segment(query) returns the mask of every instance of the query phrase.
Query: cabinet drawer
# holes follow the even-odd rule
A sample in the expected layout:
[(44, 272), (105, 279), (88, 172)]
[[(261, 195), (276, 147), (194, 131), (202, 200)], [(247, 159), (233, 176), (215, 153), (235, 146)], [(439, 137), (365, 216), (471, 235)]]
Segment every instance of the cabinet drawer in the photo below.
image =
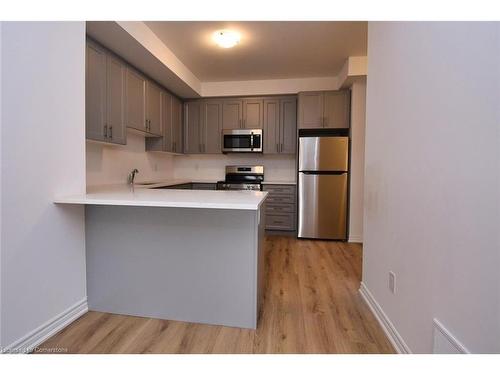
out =
[(289, 213), (294, 213), (295, 211), (295, 204), (266, 204), (266, 213), (272, 214)]
[(264, 191), (268, 191), (271, 195), (278, 194), (291, 195), (295, 195), (295, 186), (293, 185), (269, 185), (263, 184), (263, 189)]
[(291, 213), (287, 214), (272, 214), (266, 213), (266, 229), (281, 230), (290, 230), (290, 231), (295, 229), (295, 214)]
[(291, 204), (295, 204), (295, 195), (275, 195), (271, 193), (266, 200), (267, 204), (273, 204), (277, 203), (279, 204), (283, 203)]

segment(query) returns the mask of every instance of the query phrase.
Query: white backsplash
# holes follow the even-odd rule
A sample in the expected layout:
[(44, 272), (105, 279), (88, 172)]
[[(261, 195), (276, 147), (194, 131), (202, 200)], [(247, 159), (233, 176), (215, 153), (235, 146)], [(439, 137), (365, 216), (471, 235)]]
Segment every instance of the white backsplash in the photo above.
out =
[(121, 146), (113, 146), (90, 141), (86, 141), (86, 174), (87, 186), (91, 186), (107, 184), (126, 183), (127, 177), (132, 169), (137, 168), (140, 173), (136, 176), (137, 181), (146, 181), (150, 180), (155, 181), (173, 178), (173, 156), (168, 154), (156, 152), (145, 152), (145, 144), (143, 136), (128, 132), (127, 137), (127, 145)]
[(123, 146), (106, 144), (89, 141), (86, 142), (86, 176), (87, 186), (91, 186), (121, 183), (125, 183), (128, 175), (132, 169), (137, 168), (140, 173), (136, 176), (137, 181), (156, 181), (168, 179), (205, 180), (214, 181), (223, 180), (225, 176), (225, 165), (265, 165), (265, 181), (296, 181), (296, 163), (294, 155), (231, 154), (225, 155), (191, 155), (175, 156), (159, 152), (145, 152), (145, 144), (143, 136), (128, 131), (127, 138), (127, 145)]
[(270, 181), (295, 181), (296, 177), (296, 163), (294, 155), (270, 155), (248, 154), (232, 154), (224, 155), (192, 155), (176, 156), (174, 159), (174, 177), (179, 179), (200, 180), (223, 180), (225, 176), (225, 165), (264, 165), (265, 180)]

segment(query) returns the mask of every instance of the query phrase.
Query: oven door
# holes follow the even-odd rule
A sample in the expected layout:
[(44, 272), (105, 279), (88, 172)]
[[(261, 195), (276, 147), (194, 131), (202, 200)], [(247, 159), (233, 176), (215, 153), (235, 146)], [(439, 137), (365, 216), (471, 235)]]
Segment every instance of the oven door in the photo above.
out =
[(222, 137), (222, 153), (239, 152), (262, 152), (263, 148), (262, 129), (237, 129), (235, 130), (223, 130)]

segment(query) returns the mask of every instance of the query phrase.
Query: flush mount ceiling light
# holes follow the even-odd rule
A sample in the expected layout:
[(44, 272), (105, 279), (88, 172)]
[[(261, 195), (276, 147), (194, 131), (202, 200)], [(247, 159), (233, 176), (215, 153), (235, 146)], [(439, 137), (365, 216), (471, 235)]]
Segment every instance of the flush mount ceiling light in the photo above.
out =
[(215, 32), (214, 31), (213, 38), (214, 40), (220, 47), (225, 48), (231, 48), (238, 44), (240, 40), (240, 36), (237, 32), (229, 30), (219, 30)]

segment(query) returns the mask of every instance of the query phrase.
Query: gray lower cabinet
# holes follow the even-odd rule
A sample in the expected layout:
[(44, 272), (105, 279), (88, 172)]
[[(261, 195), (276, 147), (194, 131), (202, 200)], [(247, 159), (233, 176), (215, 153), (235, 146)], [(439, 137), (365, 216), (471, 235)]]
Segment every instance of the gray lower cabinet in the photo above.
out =
[(89, 40), (86, 47), (86, 138), (89, 139), (111, 143), (122, 144), (126, 144), (125, 113), (125, 76), (126, 68), (124, 64), (101, 47)]
[(199, 183), (193, 182), (191, 183), (186, 183), (174, 185), (167, 186), (156, 188), (157, 189), (180, 189), (201, 190), (216, 190), (216, 183)]
[(339, 91), (300, 92), (298, 98), (298, 129), (324, 128), (349, 128), (350, 94), (348, 90), (341, 90)]
[(296, 150), (296, 102), (296, 97), (284, 97), (282, 98), (274, 98), (264, 99), (263, 103), (264, 121), (264, 154), (295, 154)]
[(265, 207), (266, 221), (266, 229), (271, 230), (294, 231), (296, 228), (296, 206), (296, 185), (285, 185), (265, 184), (264, 182), (263, 190), (269, 192)]

